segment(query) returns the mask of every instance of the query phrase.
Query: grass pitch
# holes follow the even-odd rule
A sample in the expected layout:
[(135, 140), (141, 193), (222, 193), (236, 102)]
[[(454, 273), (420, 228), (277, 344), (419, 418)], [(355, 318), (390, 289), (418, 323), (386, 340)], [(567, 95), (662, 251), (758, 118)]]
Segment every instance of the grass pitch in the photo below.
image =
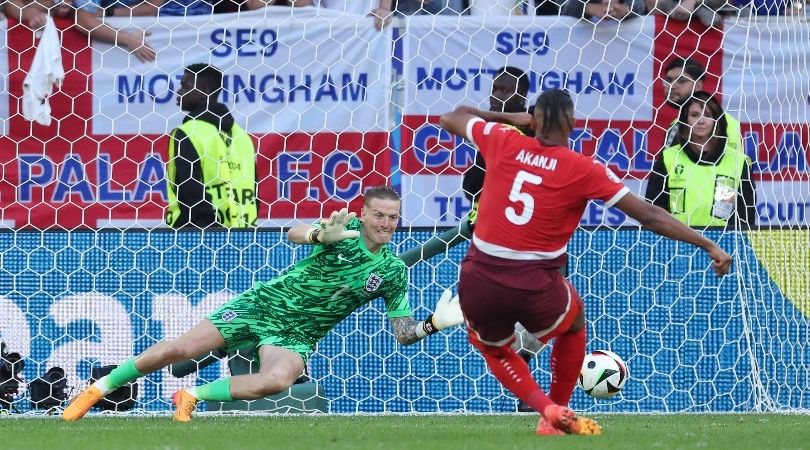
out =
[(375, 416), (240, 416), (197, 417), (189, 424), (173, 423), (169, 417), (89, 417), (75, 423), (67, 423), (55, 418), (18, 419), (11, 417), (0, 418), (0, 449), (46, 449), (50, 450), (95, 449), (370, 449), (394, 450), (435, 449), (440, 450), (465, 449), (641, 449), (645, 448), (660, 449), (696, 448), (709, 449), (810, 449), (810, 416), (797, 415), (746, 414), (738, 415), (596, 415), (605, 433), (601, 436), (538, 437), (534, 435), (536, 415), (416, 416), (385, 415)]

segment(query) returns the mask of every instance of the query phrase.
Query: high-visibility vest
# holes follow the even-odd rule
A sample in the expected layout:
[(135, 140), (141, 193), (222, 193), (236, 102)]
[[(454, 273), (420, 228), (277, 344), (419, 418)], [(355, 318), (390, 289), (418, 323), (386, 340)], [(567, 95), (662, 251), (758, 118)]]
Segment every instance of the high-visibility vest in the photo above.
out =
[(737, 195), (741, 182), (741, 176), (744, 165), (751, 163), (745, 154), (726, 145), (723, 156), (716, 164), (697, 164), (691, 160), (679, 144), (664, 149), (663, 154), (664, 162), (667, 172), (667, 188), (669, 195), (669, 211), (676, 219), (690, 226), (725, 226), (736, 208)]
[[(168, 174), (170, 180), (174, 179), (174, 159), (176, 152), (174, 146), (176, 130), (183, 130), (197, 152), (206, 193), (216, 214), (217, 222), (221, 226), (231, 228), (240, 228), (256, 226), (258, 215), (256, 197), (255, 152), (253, 143), (249, 135), (235, 123), (232, 127), (230, 136), (209, 122), (197, 119), (185, 122), (173, 132), (170, 140)], [(176, 186), (169, 182), (166, 224), (172, 227), (181, 213), (175, 190)]]

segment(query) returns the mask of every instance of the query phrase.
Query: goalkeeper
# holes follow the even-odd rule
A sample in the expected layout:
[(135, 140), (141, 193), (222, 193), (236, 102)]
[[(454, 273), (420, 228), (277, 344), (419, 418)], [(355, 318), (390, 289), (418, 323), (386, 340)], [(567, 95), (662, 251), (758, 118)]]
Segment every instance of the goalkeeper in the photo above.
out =
[(378, 297), (384, 298), (388, 316), (392, 324), (397, 341), (404, 345), (412, 344), (437, 331), (461, 323), (462, 317), (457, 297), (452, 299), (448, 290), (441, 298), (434, 313), (423, 322), (413, 320), (407, 294), (408, 276), (406, 265), (388, 247), (400, 217), (400, 197), (391, 187), (379, 186), (366, 191), (360, 220), (344, 208), (314, 227), (302, 224), (291, 228), (288, 233), (289, 240), (297, 244), (312, 244), (315, 248), (311, 254), (283, 274), (268, 282), (260, 283), (222, 306), (180, 337), (154, 345), (138, 356), (128, 360), (81, 392), (64, 411), (63, 418), (68, 421), (79, 420), (105, 395), (138, 378), (176, 362), (183, 361), (219, 348), (235, 349), (256, 341), (261, 368), (259, 373), (223, 378), (207, 384), (176, 392), (173, 396), (175, 421), (189, 422), (199, 400), (227, 401), (257, 399), (284, 391), (304, 372), (305, 362), (314, 350), (316, 343), (341, 321), (361, 306)]

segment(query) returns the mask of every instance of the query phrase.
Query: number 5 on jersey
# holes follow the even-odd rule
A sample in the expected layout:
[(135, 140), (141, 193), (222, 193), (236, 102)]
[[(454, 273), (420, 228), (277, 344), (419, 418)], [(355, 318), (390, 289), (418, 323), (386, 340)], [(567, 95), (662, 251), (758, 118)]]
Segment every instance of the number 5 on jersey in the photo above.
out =
[(542, 177), (522, 170), (517, 173), (509, 195), (509, 200), (514, 203), (522, 204), (521, 213), (518, 214), (515, 207), (511, 206), (505, 208), (505, 215), (509, 221), (517, 225), (526, 225), (530, 220), (534, 210), (534, 198), (531, 194), (522, 191), (524, 182), (534, 185), (540, 185), (542, 182)]

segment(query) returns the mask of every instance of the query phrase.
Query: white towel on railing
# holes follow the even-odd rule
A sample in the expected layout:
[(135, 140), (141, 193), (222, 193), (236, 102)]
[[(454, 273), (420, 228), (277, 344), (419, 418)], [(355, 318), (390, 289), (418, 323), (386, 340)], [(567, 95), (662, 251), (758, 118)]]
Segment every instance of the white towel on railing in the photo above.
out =
[(51, 122), (51, 110), (48, 98), (53, 92), (53, 84), (60, 88), (65, 75), (61, 53), (61, 42), (55, 25), (51, 17), (48, 17), (30, 69), (24, 80), (23, 89), (22, 109), (23, 115), (27, 120), (32, 121), (48, 126)]

